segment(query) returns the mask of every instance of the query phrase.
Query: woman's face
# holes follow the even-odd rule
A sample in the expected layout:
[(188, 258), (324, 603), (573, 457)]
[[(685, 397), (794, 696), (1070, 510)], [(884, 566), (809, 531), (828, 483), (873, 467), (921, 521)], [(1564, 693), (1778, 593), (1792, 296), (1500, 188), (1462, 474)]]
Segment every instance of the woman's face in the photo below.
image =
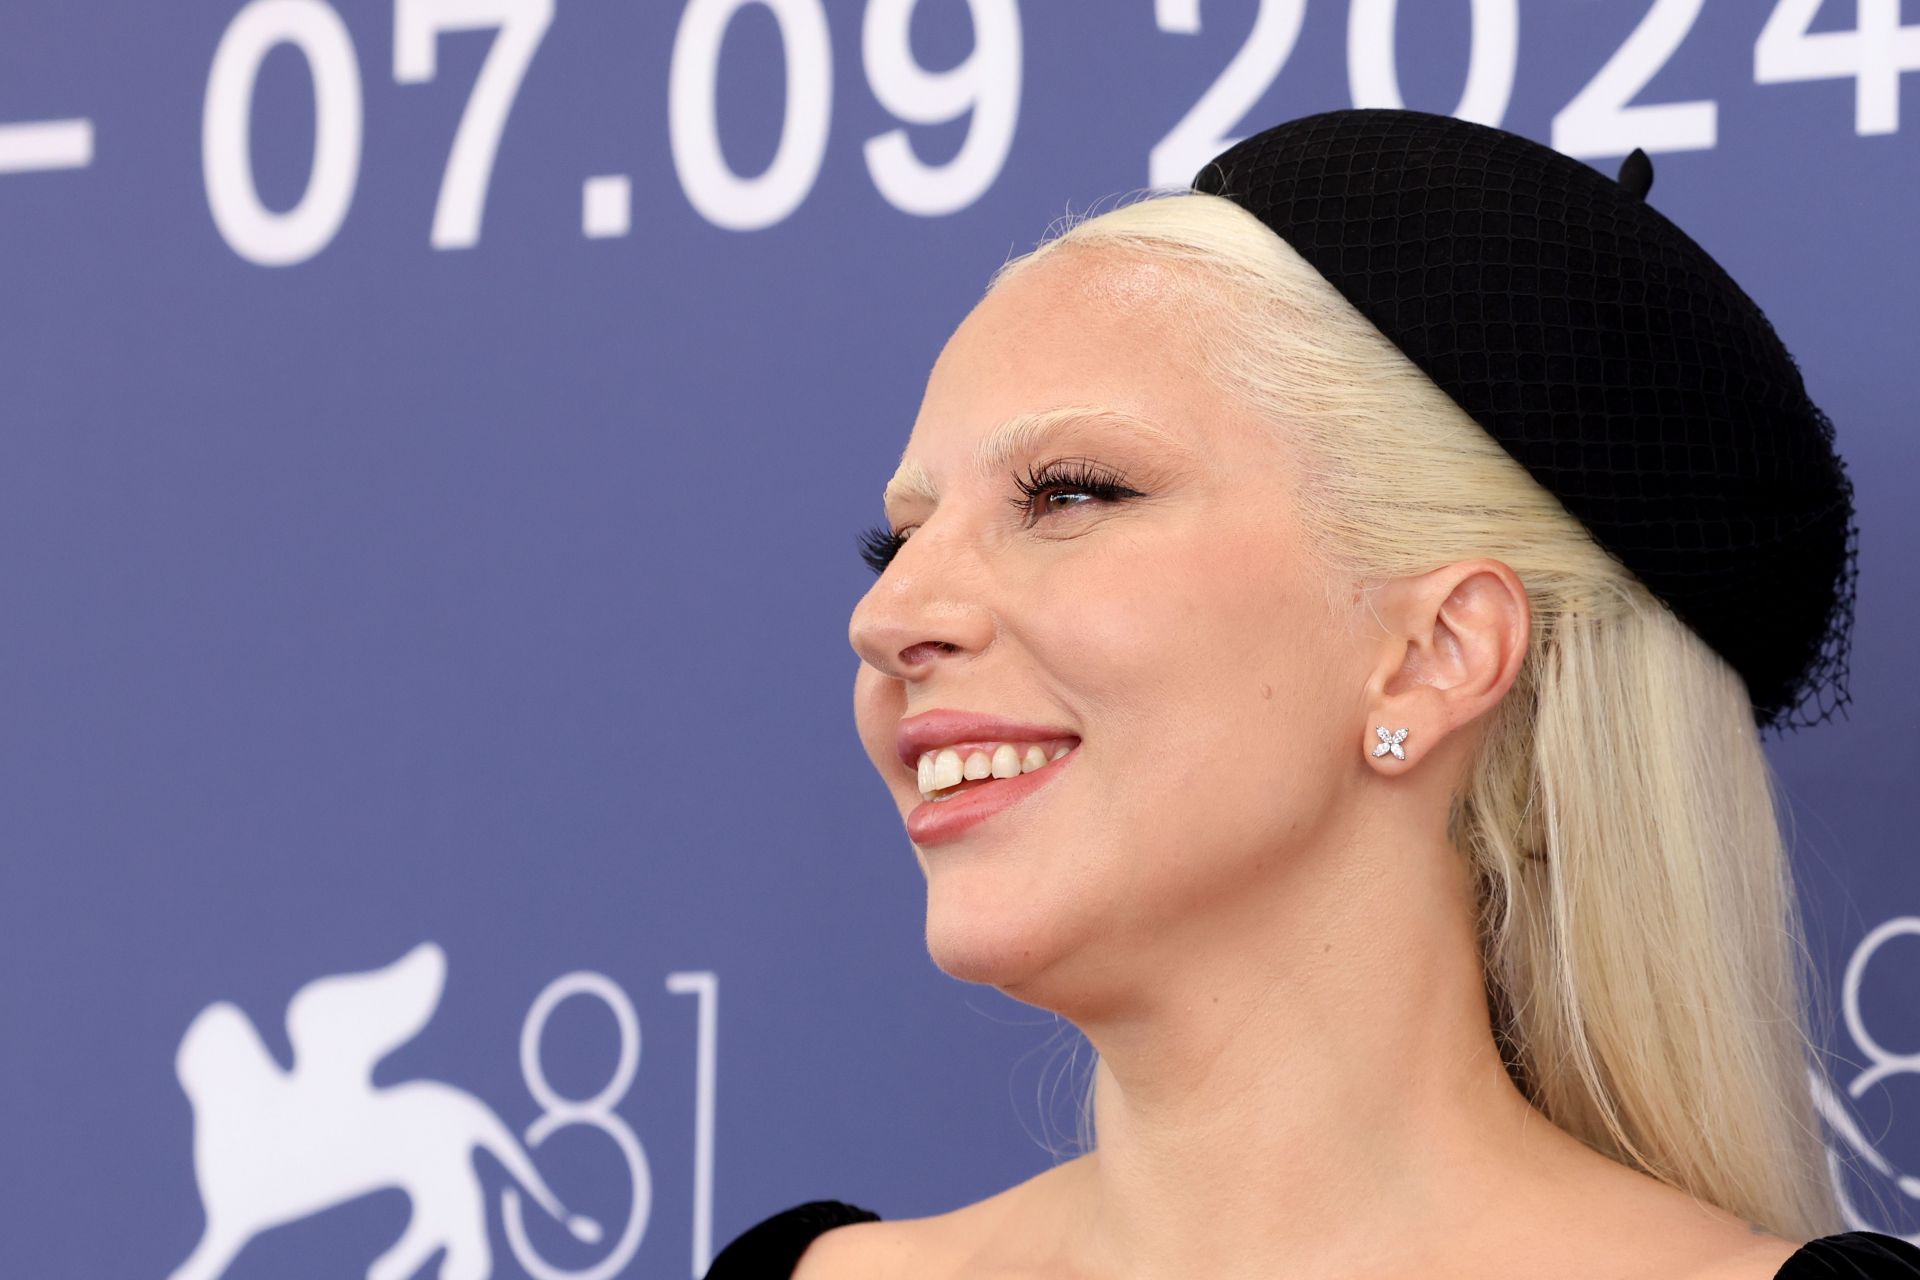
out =
[[(990, 983), (1044, 1005), (1052, 981), (1070, 971), (1084, 999), (1089, 975), (1116, 994), (1138, 990), (1139, 966), (1232, 927), (1301, 872), (1295, 852), (1317, 846), (1360, 784), (1366, 656), (1327, 609), (1319, 568), (1305, 555), (1291, 500), (1292, 464), (1283, 444), (1209, 383), (1178, 317), (1191, 304), (1205, 323), (1206, 298), (1181, 271), (1111, 250), (1058, 252), (985, 297), (949, 340), (933, 369), (904, 454), (934, 485), (939, 497), (889, 497), (887, 524), (909, 536), (851, 616), (850, 641), (862, 660), (854, 684), (855, 719), (864, 745), (904, 817), (923, 803), (915, 774), (896, 754), (897, 722), (930, 709), (956, 709), (1067, 729), (1081, 741), (1056, 779), (954, 838), (915, 849), (928, 885), (927, 941), (934, 961), (955, 978)], [(1159, 439), (1112, 421), (1062, 426), (984, 473), (972, 466), (976, 448), (1002, 422), (1069, 406), (1111, 410), (1159, 428)], [(1094, 472), (1142, 495), (1100, 500), (1066, 483), (1029, 501), (1016, 483), (1063, 461), (1070, 473)]]

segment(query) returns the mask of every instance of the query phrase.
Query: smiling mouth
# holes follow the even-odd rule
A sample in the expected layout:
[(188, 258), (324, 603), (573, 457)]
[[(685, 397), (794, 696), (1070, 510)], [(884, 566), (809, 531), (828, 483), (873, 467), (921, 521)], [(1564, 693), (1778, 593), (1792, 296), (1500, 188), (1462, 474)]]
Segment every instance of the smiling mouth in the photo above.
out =
[(964, 792), (986, 786), (999, 781), (1014, 781), (1048, 769), (1078, 749), (1080, 741), (1077, 737), (1043, 744), (1028, 744), (1045, 750), (1051, 748), (1047, 758), (1031, 757), (1035, 762), (1016, 773), (1000, 776), (990, 775), (963, 779), (952, 785), (937, 789), (922, 789), (920, 795), (925, 802), (939, 804)]

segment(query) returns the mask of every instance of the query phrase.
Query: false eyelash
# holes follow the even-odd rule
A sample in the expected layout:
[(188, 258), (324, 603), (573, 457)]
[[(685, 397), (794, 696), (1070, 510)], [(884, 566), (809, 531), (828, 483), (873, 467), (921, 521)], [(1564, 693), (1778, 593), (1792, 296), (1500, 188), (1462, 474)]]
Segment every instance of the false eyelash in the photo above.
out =
[[(1031, 467), (1024, 478), (1016, 476), (1013, 481), (1022, 496), (1008, 500), (1017, 509), (1031, 514), (1035, 500), (1045, 493), (1056, 491), (1084, 493), (1100, 501), (1115, 501), (1144, 495), (1124, 485), (1118, 478), (1083, 459), (1070, 459), (1047, 464), (1036, 473)], [(875, 526), (860, 534), (858, 540), (862, 559), (876, 575), (882, 574), (909, 535), (893, 533), (883, 526)]]
[(894, 534), (883, 526), (874, 526), (858, 536), (861, 558), (877, 576), (883, 572), (906, 539), (904, 535)]
[(1143, 495), (1124, 486), (1117, 477), (1085, 459), (1068, 459), (1047, 464), (1036, 474), (1031, 468), (1025, 478), (1015, 477), (1015, 484), (1023, 496), (1008, 501), (1018, 510), (1031, 513), (1034, 502), (1041, 494), (1057, 490), (1067, 492), (1083, 492), (1101, 500), (1108, 501)]

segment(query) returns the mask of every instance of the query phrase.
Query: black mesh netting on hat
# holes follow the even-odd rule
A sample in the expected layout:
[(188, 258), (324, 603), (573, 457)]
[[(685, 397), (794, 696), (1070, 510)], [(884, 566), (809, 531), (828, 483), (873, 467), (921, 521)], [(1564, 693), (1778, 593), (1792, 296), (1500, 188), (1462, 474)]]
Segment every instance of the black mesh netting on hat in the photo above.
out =
[(1412, 110), (1350, 109), (1316, 115), (1273, 127), (1229, 148), (1202, 170), (1192, 188), (1232, 199), (1276, 231), (1461, 406), (1745, 680), (1759, 727), (1798, 728), (1824, 722), (1845, 706), (1858, 544), (1851, 485), (1826, 416), (1808, 397), (1798, 367), (1757, 305), (1699, 245), (1645, 201), (1652, 169), (1637, 151), (1616, 181), (1539, 143), (1495, 128)]

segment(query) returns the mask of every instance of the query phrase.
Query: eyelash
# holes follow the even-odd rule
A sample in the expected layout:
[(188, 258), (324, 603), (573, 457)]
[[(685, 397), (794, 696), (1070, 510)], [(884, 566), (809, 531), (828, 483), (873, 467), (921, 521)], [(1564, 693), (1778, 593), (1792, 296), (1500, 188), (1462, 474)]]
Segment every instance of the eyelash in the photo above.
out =
[[(1048, 464), (1037, 472), (1030, 468), (1025, 477), (1015, 476), (1013, 481), (1021, 496), (1008, 500), (1015, 509), (1031, 515), (1035, 503), (1042, 495), (1057, 491), (1083, 493), (1101, 501), (1117, 501), (1146, 495), (1125, 486), (1118, 477), (1085, 460), (1071, 459)], [(876, 526), (859, 535), (862, 559), (877, 576), (882, 573), (907, 539), (908, 534), (895, 534), (881, 526)]]

